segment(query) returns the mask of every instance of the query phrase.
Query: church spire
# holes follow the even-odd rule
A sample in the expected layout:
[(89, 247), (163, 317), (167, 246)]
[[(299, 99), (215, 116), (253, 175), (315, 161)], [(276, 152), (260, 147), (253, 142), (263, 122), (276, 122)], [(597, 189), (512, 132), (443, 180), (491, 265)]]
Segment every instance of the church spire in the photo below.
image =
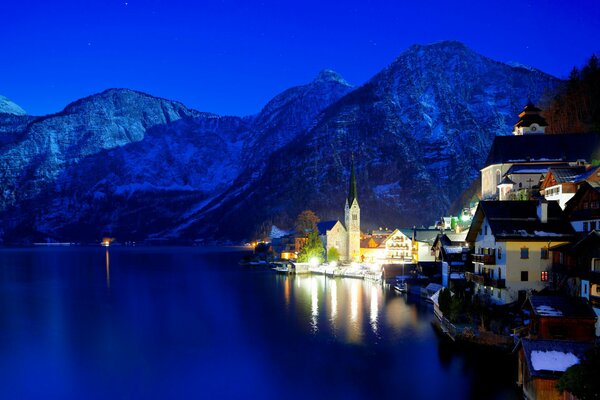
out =
[(351, 174), (350, 177), (350, 182), (348, 198), (348, 204), (351, 205), (356, 198), (357, 196), (357, 188), (355, 172), (354, 167), (354, 158), (352, 154)]

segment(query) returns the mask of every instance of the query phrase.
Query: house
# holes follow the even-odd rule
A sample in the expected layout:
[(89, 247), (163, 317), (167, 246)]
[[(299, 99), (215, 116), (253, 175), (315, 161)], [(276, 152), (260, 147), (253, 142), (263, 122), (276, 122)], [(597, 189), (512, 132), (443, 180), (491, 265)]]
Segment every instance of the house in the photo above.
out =
[(529, 326), (529, 339), (548, 339), (582, 341), (593, 341), (595, 338), (595, 327), (597, 320), (597, 316), (587, 300), (579, 297), (573, 297), (562, 295), (530, 295), (524, 308), (529, 311), (531, 318)]
[(485, 165), (481, 172), (482, 199), (486, 200), (498, 197), (498, 187), (509, 170), (514, 166), (510, 176), (521, 175), (524, 179), (521, 183), (522, 190), (537, 185), (536, 177), (533, 170), (529, 169), (527, 174), (521, 168), (526, 167), (537, 168), (541, 178), (541, 170), (545, 169), (544, 175), (549, 167), (590, 163), (594, 160), (600, 160), (600, 133), (583, 133), (579, 134), (559, 134), (496, 136), (490, 149)]
[(549, 276), (552, 263), (548, 249), (553, 245), (568, 243), (574, 238), (574, 231), (557, 202), (548, 202), (543, 199), (539, 201), (480, 201), (466, 239), (475, 252), (472, 256), (473, 266), (473, 273), (466, 273), (466, 278), (474, 284), (475, 294), (489, 296), (492, 301), (499, 304), (513, 303), (520, 298), (524, 301), (527, 291), (541, 290), (549, 284)]
[(589, 232), (596, 229), (600, 229), (600, 182), (587, 180), (578, 185), (575, 195), (566, 203), (565, 212), (573, 227), (578, 232)]
[(577, 183), (584, 179), (581, 178), (589, 169), (584, 166), (564, 166), (562, 167), (550, 167), (540, 187), (541, 194), (549, 201), (557, 200), (562, 209), (564, 209), (567, 201), (571, 199), (575, 194), (577, 190)]
[(585, 353), (592, 345), (589, 343), (558, 340), (532, 340), (522, 339), (518, 348), (518, 383), (523, 389), (524, 399), (536, 399), (561, 400), (569, 397), (563, 397), (556, 387), (557, 381), (568, 368), (580, 362), (583, 358)]
[(465, 279), (465, 275), (470, 251), (466, 238), (467, 232), (456, 233), (454, 232), (444, 232), (438, 234), (432, 246), (436, 262), (441, 263), (442, 269), (442, 287), (448, 287), (452, 290), (455, 286), (463, 283)]
[(421, 229), (413, 228), (412, 237), (412, 263), (416, 265), (420, 273), (430, 276), (435, 275), (438, 271), (439, 263), (436, 262), (435, 254), (432, 247), (435, 240), (440, 232), (438, 229)]
[(365, 239), (361, 242), (361, 259), (367, 262), (385, 264), (410, 264), (412, 260), (412, 240), (402, 230), (396, 229), (386, 235), (378, 234), (374, 234), (370, 237)]

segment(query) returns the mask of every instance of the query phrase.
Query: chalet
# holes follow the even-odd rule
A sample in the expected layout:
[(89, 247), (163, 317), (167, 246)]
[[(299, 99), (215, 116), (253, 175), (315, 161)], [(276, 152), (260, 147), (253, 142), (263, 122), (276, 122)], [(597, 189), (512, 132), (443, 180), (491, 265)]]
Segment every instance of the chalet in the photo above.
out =
[(376, 262), (382, 264), (400, 264), (411, 263), (412, 257), (412, 243), (411, 238), (401, 230), (397, 229), (384, 236), (381, 234), (373, 234), (370, 238), (366, 238), (361, 241), (361, 258), (367, 262)]
[[(532, 187), (538, 184), (542, 169), (545, 176), (548, 167), (583, 164), (587, 164), (600, 159), (600, 133), (583, 133), (581, 134), (558, 134), (499, 136), (495, 137), (489, 152), (485, 165), (481, 172), (482, 199), (486, 200), (498, 197), (498, 187), (507, 173), (511, 170), (510, 176), (515, 177), (520, 174), (524, 179), (520, 182), (522, 188)], [(533, 176), (536, 167), (540, 175)], [(531, 169), (522, 169), (529, 166)]]
[(492, 301), (499, 304), (512, 303), (520, 298), (524, 299), (528, 291), (541, 290), (548, 285), (551, 262), (549, 251), (550, 245), (567, 243), (573, 239), (574, 231), (557, 202), (541, 201), (480, 201), (466, 239), (474, 250), (472, 257), (473, 265), (473, 273), (466, 273), (467, 280), (473, 281), (476, 294), (489, 296)]
[(594, 311), (586, 299), (560, 295), (530, 295), (524, 308), (530, 312), (531, 318), (529, 326), (529, 339), (548, 339), (582, 341), (593, 341), (595, 338), (595, 328), (597, 317)]
[(587, 180), (578, 185), (577, 193), (566, 203), (565, 212), (576, 232), (588, 232), (596, 229), (600, 229), (600, 182)]
[(580, 182), (588, 170), (585, 166), (564, 166), (562, 167), (551, 167), (549, 168), (540, 188), (541, 194), (549, 201), (559, 201), (559, 205), (564, 209), (567, 201), (571, 199), (575, 194), (577, 190), (577, 183)]
[(557, 340), (532, 340), (522, 339), (519, 345), (518, 358), (518, 383), (523, 389), (524, 399), (536, 399), (561, 400), (565, 398), (556, 387), (557, 381), (568, 368), (580, 362), (584, 357), (585, 353), (592, 345), (588, 343)]

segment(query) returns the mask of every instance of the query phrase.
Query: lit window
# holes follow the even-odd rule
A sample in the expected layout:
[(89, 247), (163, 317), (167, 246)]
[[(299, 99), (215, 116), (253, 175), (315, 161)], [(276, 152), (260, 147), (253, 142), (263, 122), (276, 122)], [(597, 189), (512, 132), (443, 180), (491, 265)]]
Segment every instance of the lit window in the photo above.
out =
[(547, 259), (549, 258), (549, 254), (548, 249), (549, 248), (545, 247), (541, 249), (541, 259)]
[(528, 259), (529, 257), (529, 249), (527, 247), (523, 247), (522, 249), (521, 247), (521, 259)]
[(548, 272), (546, 271), (542, 271), (541, 274), (541, 281), (543, 282), (547, 282), (548, 280)]

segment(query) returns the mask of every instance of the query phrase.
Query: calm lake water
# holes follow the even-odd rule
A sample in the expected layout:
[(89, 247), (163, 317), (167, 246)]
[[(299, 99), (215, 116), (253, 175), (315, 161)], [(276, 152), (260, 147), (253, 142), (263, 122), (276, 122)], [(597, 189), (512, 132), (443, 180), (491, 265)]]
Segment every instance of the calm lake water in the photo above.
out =
[(517, 398), (515, 359), (484, 351), (459, 349), (438, 336), (431, 325), (432, 307), (413, 298), (398, 295), (379, 284), (357, 280), (306, 276), (290, 277), (236, 265), (243, 253), (229, 249), (179, 248), (70, 248), (0, 249), (0, 389), (2, 398), (138, 399), (149, 398), (368, 399), (372, 398), (445, 399)]

